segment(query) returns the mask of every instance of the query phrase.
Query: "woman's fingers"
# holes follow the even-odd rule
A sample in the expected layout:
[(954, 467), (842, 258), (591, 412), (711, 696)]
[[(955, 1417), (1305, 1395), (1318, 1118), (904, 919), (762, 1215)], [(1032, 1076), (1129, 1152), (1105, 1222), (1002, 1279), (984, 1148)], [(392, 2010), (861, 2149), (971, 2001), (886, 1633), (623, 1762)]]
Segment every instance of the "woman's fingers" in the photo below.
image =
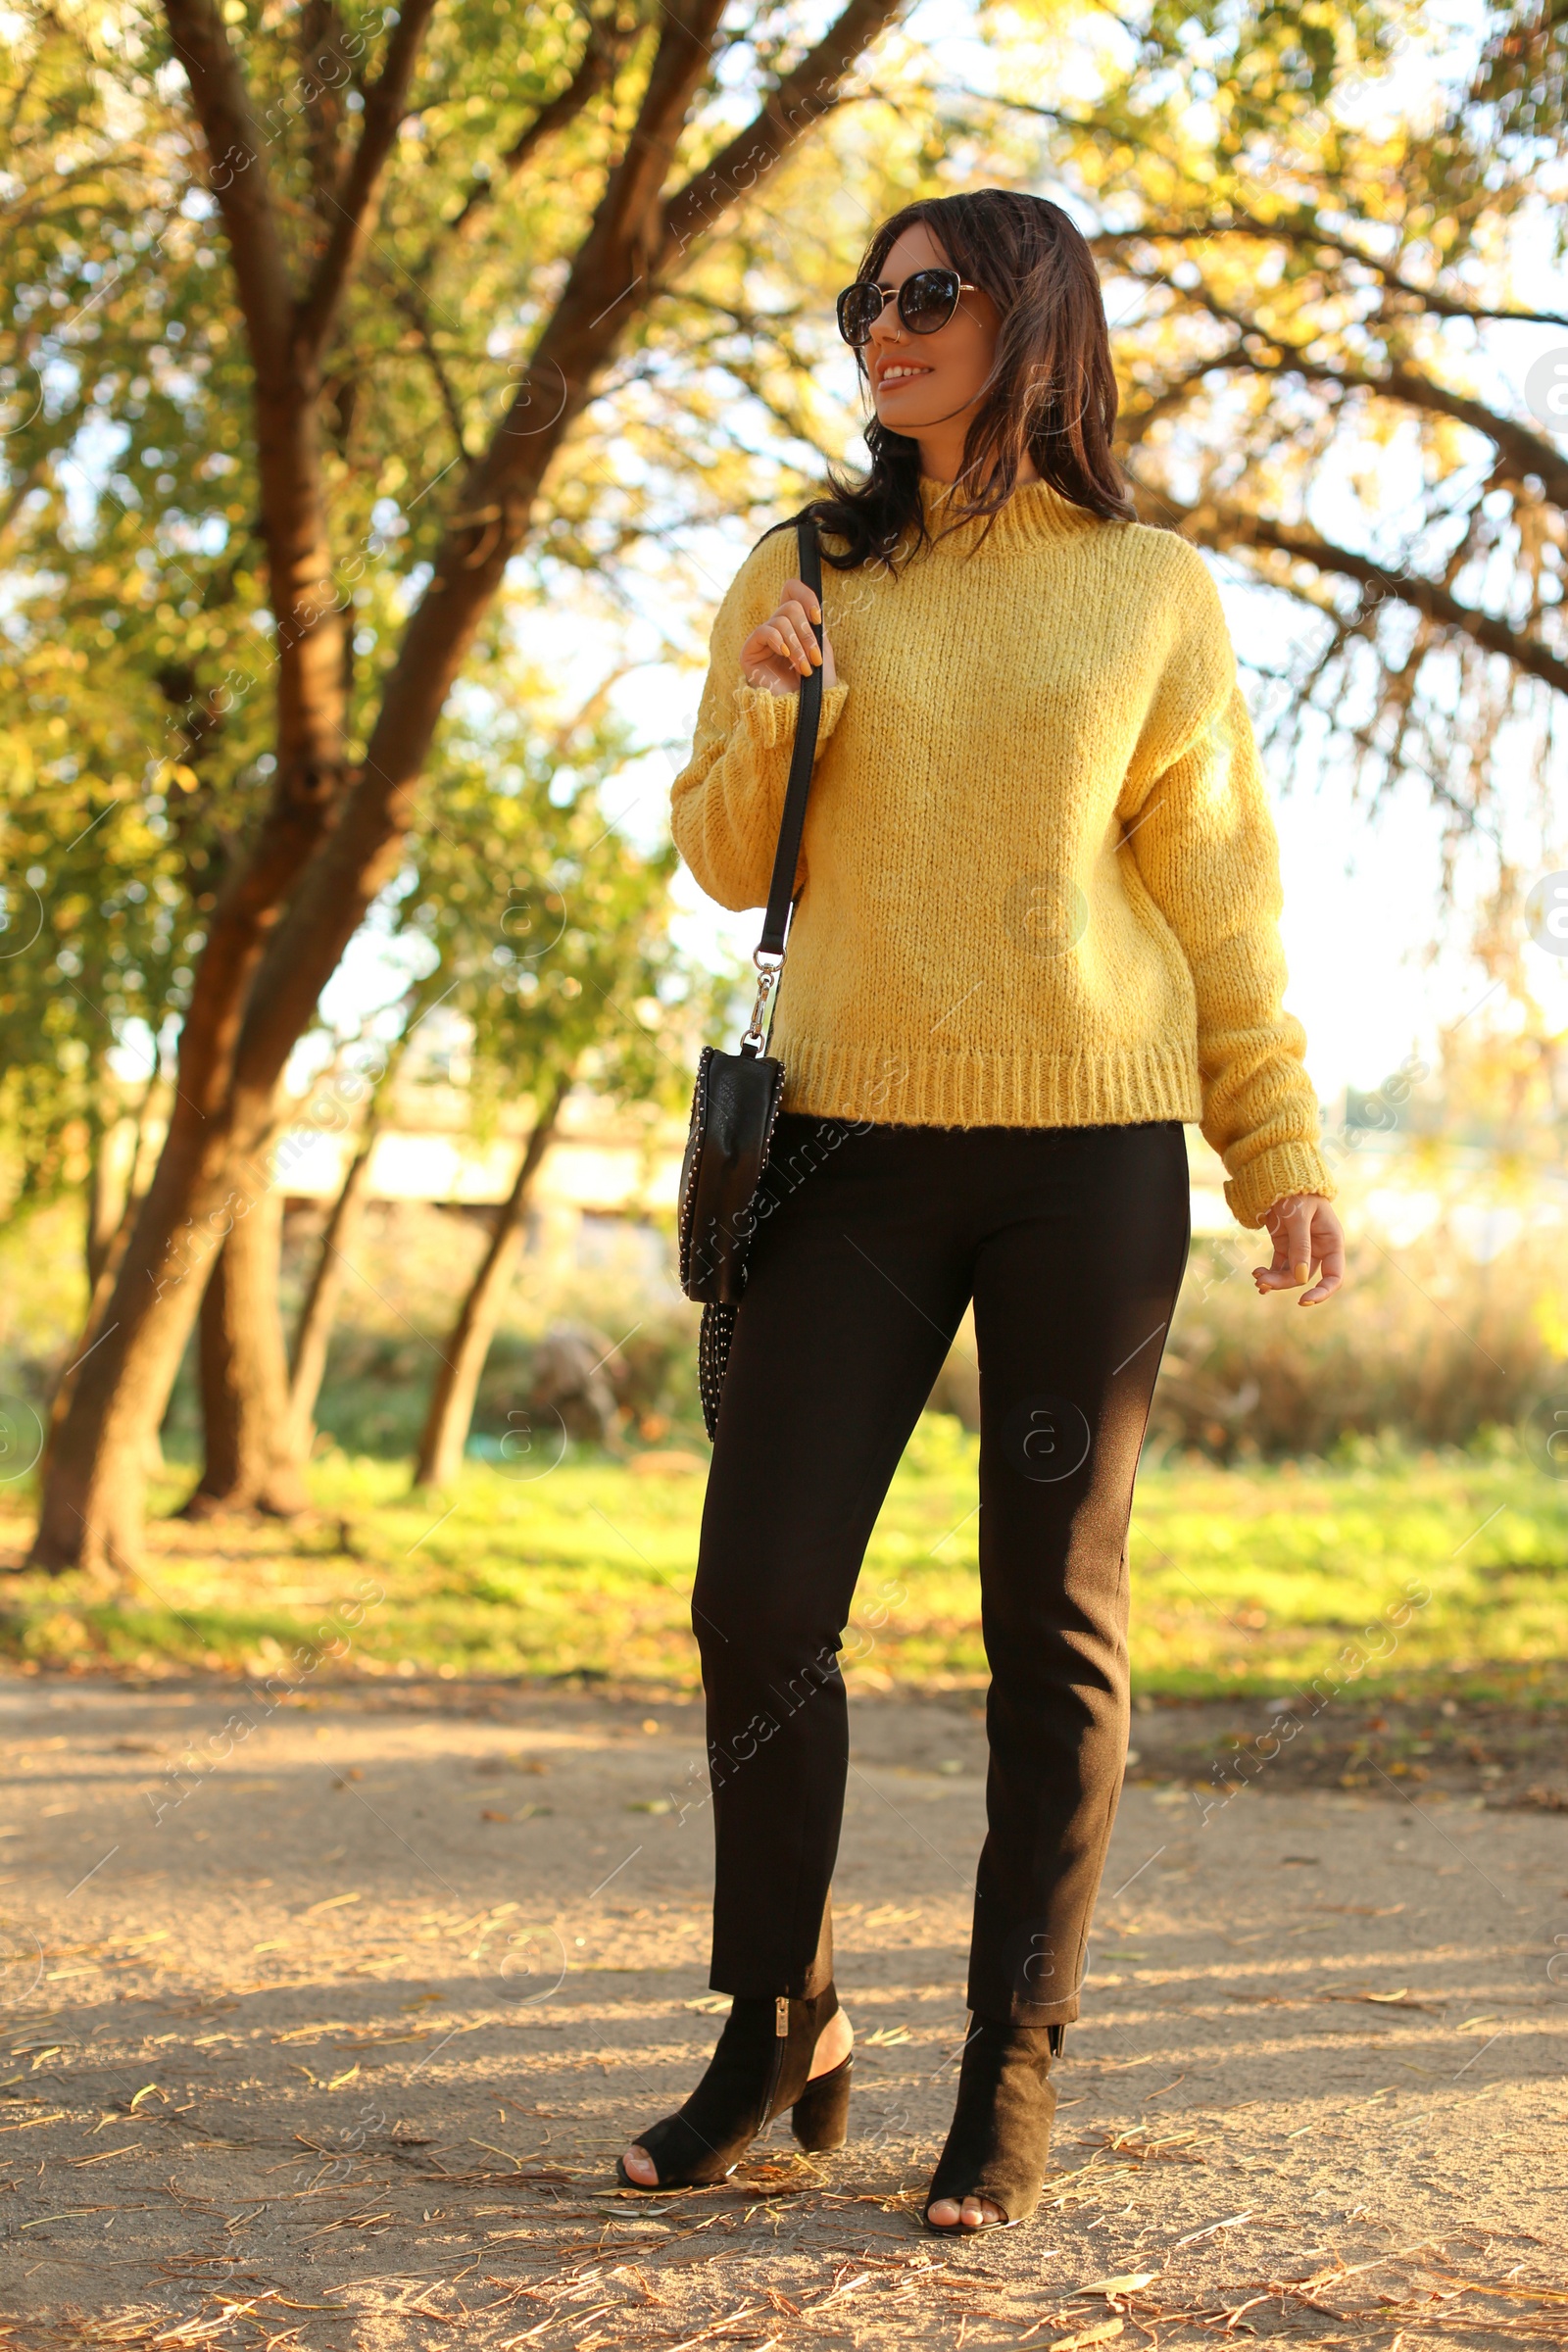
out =
[[(1252, 1269), (1258, 1294), (1289, 1288), (1302, 1291), (1301, 1304), (1319, 1303), (1340, 1288), (1346, 1273), (1345, 1241), (1339, 1220), (1329, 1203), (1319, 1196), (1303, 1196), (1279, 1202), (1264, 1219), (1273, 1244), (1272, 1264)], [(1320, 1277), (1310, 1289), (1314, 1272)]]
[(809, 669), (810, 663), (793, 624), (784, 615), (777, 615), (766, 627), (763, 634), (792, 670), (803, 676)]
[(742, 650), (741, 666), (745, 681), (755, 689), (790, 694), (799, 690), (800, 674), (781, 633), (770, 623), (762, 623), (749, 638)]
[(1325, 1211), (1315, 1220), (1314, 1235), (1320, 1278), (1314, 1287), (1304, 1294), (1299, 1303), (1303, 1305), (1321, 1302), (1339, 1288), (1345, 1277), (1346, 1261), (1344, 1235), (1337, 1218)]
[(797, 604), (811, 623), (821, 624), (822, 616), (821, 605), (809, 588), (801, 580), (792, 578), (784, 583), (780, 600), (781, 607)]
[(772, 617), (772, 624), (786, 635), (797, 666), (804, 675), (821, 661), (810, 619), (806, 605), (797, 599), (785, 599)]
[(1272, 1245), (1272, 1259), (1268, 1267), (1253, 1267), (1253, 1280), (1260, 1294), (1291, 1286), (1292, 1282), (1288, 1236), (1284, 1220), (1284, 1203), (1265, 1214), (1264, 1227)]
[(742, 672), (751, 686), (791, 693), (816, 666), (823, 666), (825, 685), (837, 682), (830, 649), (818, 647), (813, 624), (821, 623), (821, 604), (804, 582), (793, 580), (786, 581), (778, 608), (747, 640), (741, 655)]
[(1284, 1217), (1286, 1251), (1295, 1286), (1304, 1288), (1310, 1280), (1313, 1254), (1312, 1236), (1314, 1200), (1303, 1196), (1288, 1203)]

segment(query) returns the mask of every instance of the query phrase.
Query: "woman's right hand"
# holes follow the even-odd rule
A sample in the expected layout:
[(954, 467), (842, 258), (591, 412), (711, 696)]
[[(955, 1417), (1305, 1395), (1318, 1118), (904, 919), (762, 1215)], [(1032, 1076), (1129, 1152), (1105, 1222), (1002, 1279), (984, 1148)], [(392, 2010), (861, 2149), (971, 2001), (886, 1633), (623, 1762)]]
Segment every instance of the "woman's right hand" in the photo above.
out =
[(802, 679), (820, 663), (824, 688), (836, 685), (836, 668), (831, 642), (825, 637), (819, 654), (812, 624), (821, 620), (821, 607), (806, 583), (793, 578), (785, 582), (779, 604), (768, 619), (752, 632), (741, 649), (741, 670), (748, 686), (783, 695), (798, 693)]

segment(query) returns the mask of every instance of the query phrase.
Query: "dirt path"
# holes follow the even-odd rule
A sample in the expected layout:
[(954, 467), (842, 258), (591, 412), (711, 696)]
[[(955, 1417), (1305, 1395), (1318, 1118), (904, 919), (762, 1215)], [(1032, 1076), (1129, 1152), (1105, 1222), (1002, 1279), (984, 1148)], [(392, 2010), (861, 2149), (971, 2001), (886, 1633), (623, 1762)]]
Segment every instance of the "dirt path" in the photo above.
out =
[[(1037, 2223), (958, 2247), (920, 2234), (910, 2213), (947, 2119), (982, 1792), (982, 1731), (967, 1700), (861, 1699), (838, 1898), (840, 1984), (860, 2036), (853, 2141), (831, 2160), (798, 2161), (780, 2124), (758, 2161), (719, 2190), (641, 2200), (612, 2186), (615, 2148), (684, 2095), (715, 2032), (704, 1986), (709, 1843), (695, 1709), (516, 1691), (343, 1687), (270, 1711), (232, 1690), (0, 1683), (8, 2078), (0, 2086), (0, 2257), (12, 2344), (364, 2346), (602, 2346), (987, 2345), (1190, 2342), (1225, 2332), (1377, 2345), (1563, 2341), (1567, 2332), (1568, 1816), (1450, 1791), (1307, 1788), (1268, 1769), (1227, 1805), (1179, 1781), (1129, 1788), (1118, 1822), (1082, 2024), (1070, 2034), (1054, 2176)], [(1147, 2283), (1107, 2296), (1095, 2283), (1147, 2273)]]

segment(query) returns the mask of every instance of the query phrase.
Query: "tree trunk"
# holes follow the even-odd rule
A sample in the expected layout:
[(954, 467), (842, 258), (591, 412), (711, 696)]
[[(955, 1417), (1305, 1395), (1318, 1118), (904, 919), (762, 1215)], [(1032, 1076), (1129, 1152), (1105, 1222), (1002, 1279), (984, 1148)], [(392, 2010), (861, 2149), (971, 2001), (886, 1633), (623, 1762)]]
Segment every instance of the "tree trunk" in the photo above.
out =
[(364, 1123), (339, 1195), (330, 1212), (294, 1340), (290, 1396), (296, 1449), (302, 1462), (309, 1459), (314, 1438), (314, 1416), (348, 1263), (348, 1251), (361, 1226), (370, 1159), (383, 1125), (381, 1105), (388, 1101), (410, 1042), (436, 995), (434, 971), (413, 986), (405, 1000), (402, 1031), (388, 1048), (367, 1107)]
[(113, 1115), (99, 1123), (93, 1152), (86, 1208), (85, 1260), (90, 1298), (97, 1294), (130, 1197), (134, 1167), (124, 1178), (114, 1164), (122, 1118)]
[[(94, 1263), (94, 1246), (89, 1239), (88, 1267), (92, 1287), (83, 1328), (52, 1397), (43, 1460), (45, 1477), (58, 1432), (65, 1419), (72, 1399), (76, 1373), (104, 1331), (106, 1312), (139, 1210), (143, 1160), (153, 1098), (160, 1079), (156, 1067), (136, 1109), (133, 1148), (116, 1222)], [(147, 1458), (154, 1469), (162, 1462), (155, 1429)], [(97, 1220), (99, 1189), (103, 1181), (95, 1165), (93, 1218)], [(100, 1141), (100, 1163), (107, 1146), (107, 1136)]]
[(315, 1434), (314, 1416), (341, 1294), (346, 1260), (362, 1221), (369, 1164), (381, 1127), (380, 1115), (372, 1108), (328, 1218), (296, 1334), (289, 1391), (292, 1441), (300, 1461), (308, 1460)]
[(250, 1510), (291, 1517), (307, 1507), (308, 1497), (294, 1446), (277, 1285), (283, 1198), (274, 1184), (262, 1191), (247, 1213), (236, 1221), (218, 1256), (202, 1300), (198, 1342), (200, 1384), (205, 1433), (205, 1468), (182, 1515), (199, 1518)]
[(217, 1254), (237, 1219), (267, 1191), (267, 1176), (255, 1163), (236, 1165), (232, 1184), (229, 1139), (219, 1122), (206, 1120), (180, 1088), (156, 1174), (140, 1208), (105, 1313), (101, 1336), (82, 1361), (50, 1458), (31, 1562), (48, 1569), (78, 1565), (93, 1573), (129, 1572), (138, 1562), (144, 1516), (146, 1465)]
[[(333, 207), (341, 219), (303, 305), (291, 288), (261, 137), (252, 119), (240, 57), (211, 0), (164, 0), (210, 155), (254, 368), (262, 512), (278, 643), (277, 784), (255, 849), (213, 912), (181, 1042), (171, 1130), (105, 1313), (102, 1341), (83, 1364), (45, 1477), (33, 1566), (133, 1567), (142, 1538), (146, 1449), (161, 1421), (217, 1250), (268, 1188), (259, 1168), (277, 1081), (353, 932), (401, 858), (430, 745), (453, 680), (527, 527), (540, 487), (564, 439), (655, 293), (660, 279), (832, 107), (858, 53), (897, 16), (904, 0), (849, 0), (838, 20), (768, 94), (756, 121), (666, 201), (663, 183), (693, 98), (708, 72), (723, 0), (697, 0), (686, 18), (664, 21), (634, 128), (507, 414), (466, 480), (396, 659), (362, 768), (350, 779), (344, 766), (343, 603), (331, 576), (318, 444), (320, 357), (362, 242), (432, 0), (406, 0), (379, 78), (367, 98), (361, 152)], [(247, 159), (240, 172), (218, 168), (231, 154)]]
[(533, 1181), (549, 1148), (570, 1082), (564, 1079), (531, 1132), (513, 1191), (501, 1209), (491, 1241), (445, 1347), (424, 1425), (415, 1476), (416, 1487), (450, 1487), (459, 1476), (470, 1425), (477, 1389), (521, 1246), (523, 1221)]

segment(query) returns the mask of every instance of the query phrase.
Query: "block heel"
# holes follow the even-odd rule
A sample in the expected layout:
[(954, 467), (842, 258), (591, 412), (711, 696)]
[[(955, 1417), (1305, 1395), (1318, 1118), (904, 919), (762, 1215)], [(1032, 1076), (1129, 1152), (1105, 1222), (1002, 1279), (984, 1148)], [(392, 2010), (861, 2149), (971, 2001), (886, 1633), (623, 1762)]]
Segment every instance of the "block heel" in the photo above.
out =
[(798, 2143), (807, 2150), (820, 2152), (839, 2148), (847, 2141), (853, 2064), (852, 2051), (833, 2069), (810, 2080), (791, 2110), (791, 2129)]

